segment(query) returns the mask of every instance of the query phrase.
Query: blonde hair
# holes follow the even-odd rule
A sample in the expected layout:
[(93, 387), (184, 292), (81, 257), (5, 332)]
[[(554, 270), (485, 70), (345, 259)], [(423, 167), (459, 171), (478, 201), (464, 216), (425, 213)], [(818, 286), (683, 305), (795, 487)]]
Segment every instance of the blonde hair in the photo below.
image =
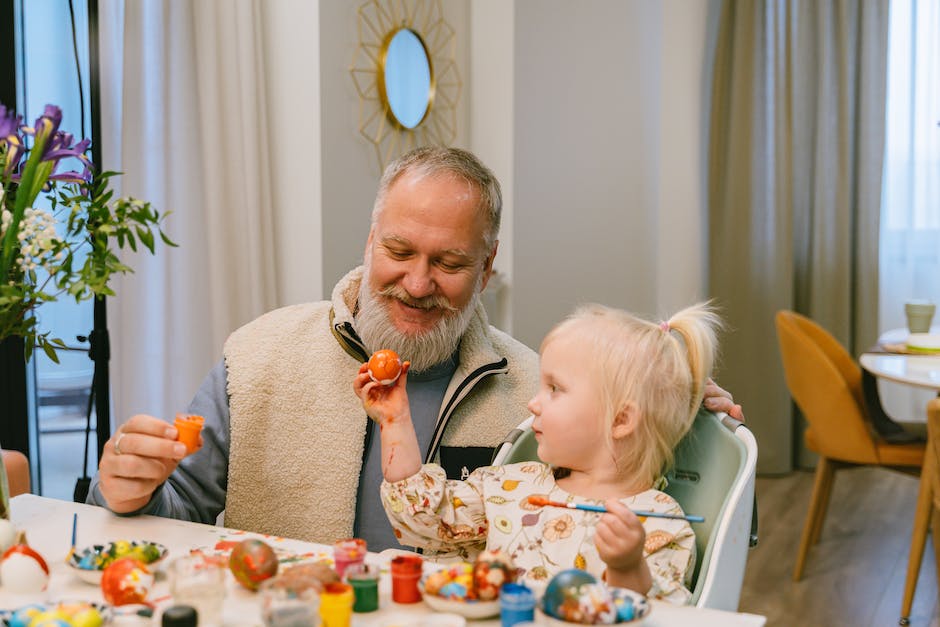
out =
[(550, 331), (543, 340), (541, 350), (560, 336), (574, 336), (591, 356), (592, 370), (590, 374), (597, 383), (607, 425), (608, 445), (613, 451), (612, 429), (617, 415), (631, 404), (638, 410), (640, 418), (626, 450), (616, 461), (621, 474), (653, 483), (673, 460), (673, 450), (690, 427), (702, 401), (706, 379), (710, 376), (717, 353), (717, 333), (723, 324), (710, 303), (699, 303), (680, 311), (661, 324), (647, 321), (624, 311), (596, 304), (584, 305)]

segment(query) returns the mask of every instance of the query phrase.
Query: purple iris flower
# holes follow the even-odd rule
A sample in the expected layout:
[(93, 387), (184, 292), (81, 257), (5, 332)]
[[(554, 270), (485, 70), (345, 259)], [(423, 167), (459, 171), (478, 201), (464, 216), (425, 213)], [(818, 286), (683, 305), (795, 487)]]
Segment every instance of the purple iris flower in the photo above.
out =
[[(90, 140), (86, 139), (73, 145), (74, 137), (71, 133), (59, 130), (62, 117), (61, 109), (54, 105), (46, 105), (43, 115), (37, 118), (33, 128), (23, 127), (23, 133), (34, 136), (34, 146), (41, 149), (41, 161), (53, 163), (52, 169), (47, 180), (59, 180), (73, 182), (87, 181), (91, 179), (92, 164), (84, 154), (90, 144)], [(58, 174), (54, 173), (60, 161), (72, 157), (78, 158), (84, 166), (82, 173), (71, 171)]]
[(22, 123), (22, 117), (17, 115), (0, 104), (0, 148), (5, 148), (6, 154), (4, 167), (2, 175), (8, 179), (18, 167), (25, 150), (19, 133)]

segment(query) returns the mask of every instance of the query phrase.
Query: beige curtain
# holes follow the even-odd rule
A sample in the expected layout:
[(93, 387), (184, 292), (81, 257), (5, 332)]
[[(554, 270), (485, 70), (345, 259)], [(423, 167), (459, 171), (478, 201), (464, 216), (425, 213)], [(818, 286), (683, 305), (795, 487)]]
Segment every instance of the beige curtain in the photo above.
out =
[(135, 272), (115, 284), (117, 296), (109, 301), (112, 357), (113, 427), (137, 412), (169, 417), (185, 408), (209, 368), (221, 358), (222, 342), (232, 330), (276, 305), (275, 254), (268, 115), (265, 100), (261, 0), (201, 0), (192, 3), (169, 0), (107, 0), (102, 3), (102, 36), (106, 66), (102, 68), (105, 166), (125, 172), (120, 179), (124, 194), (148, 199), (162, 211), (171, 211), (166, 230), (180, 248), (159, 247), (156, 255), (140, 254), (128, 260)]
[(780, 1), (727, 0), (721, 4), (714, 56), (709, 148), (708, 196), (710, 219), (710, 292), (722, 304), (732, 331), (725, 336), (720, 381), (742, 404), (760, 446), (759, 472), (776, 473), (814, 462), (802, 446), (802, 424), (795, 418), (783, 374), (773, 321), (776, 310), (791, 309), (806, 314), (832, 332), (852, 354), (857, 354), (877, 340), (878, 282), (878, 240), (883, 156), (888, 15), (887, 0), (794, 0)]

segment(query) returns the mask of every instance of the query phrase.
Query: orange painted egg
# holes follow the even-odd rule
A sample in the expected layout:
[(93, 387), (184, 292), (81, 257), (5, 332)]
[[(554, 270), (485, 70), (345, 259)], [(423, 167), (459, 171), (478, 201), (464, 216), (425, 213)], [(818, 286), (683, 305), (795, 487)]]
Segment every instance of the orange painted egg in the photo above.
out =
[(402, 367), (402, 363), (400, 358), (397, 353), (389, 349), (382, 349), (375, 352), (370, 358), (368, 363), (369, 373), (372, 380), (383, 385), (391, 385), (397, 380), (401, 373)]
[(237, 544), (232, 551), (229, 561), (229, 568), (241, 585), (251, 590), (256, 590), (263, 581), (277, 574), (279, 564), (276, 553), (268, 544), (258, 539), (246, 539)]
[(114, 606), (144, 603), (148, 594), (154, 583), (154, 576), (146, 566), (134, 557), (123, 557), (114, 561), (104, 569), (101, 580), (102, 593), (106, 601)]

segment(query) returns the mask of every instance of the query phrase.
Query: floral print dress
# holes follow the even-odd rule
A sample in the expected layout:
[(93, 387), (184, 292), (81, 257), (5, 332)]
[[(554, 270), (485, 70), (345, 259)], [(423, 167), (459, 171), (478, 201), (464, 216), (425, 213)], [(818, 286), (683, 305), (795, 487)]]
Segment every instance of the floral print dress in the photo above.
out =
[[(536, 461), (513, 464), (478, 468), (464, 481), (448, 480), (443, 469), (435, 464), (427, 464), (415, 475), (395, 483), (384, 482), (381, 489), (383, 505), (401, 543), (438, 553), (456, 554), (468, 560), (484, 548), (503, 551), (512, 558), (524, 582), (537, 590), (542, 590), (554, 574), (567, 568), (581, 568), (602, 579), (607, 566), (599, 557), (594, 542), (595, 528), (602, 513), (530, 505), (528, 497), (535, 494), (556, 501), (600, 505), (602, 501), (577, 497), (562, 490), (557, 484), (551, 467)], [(688, 521), (640, 517), (646, 533), (644, 554), (654, 582), (647, 595), (679, 604), (686, 603), (691, 596), (687, 586), (692, 574), (695, 556), (695, 536)], [(680, 506), (672, 497), (658, 490), (651, 489), (621, 500), (630, 509), (682, 514)]]

